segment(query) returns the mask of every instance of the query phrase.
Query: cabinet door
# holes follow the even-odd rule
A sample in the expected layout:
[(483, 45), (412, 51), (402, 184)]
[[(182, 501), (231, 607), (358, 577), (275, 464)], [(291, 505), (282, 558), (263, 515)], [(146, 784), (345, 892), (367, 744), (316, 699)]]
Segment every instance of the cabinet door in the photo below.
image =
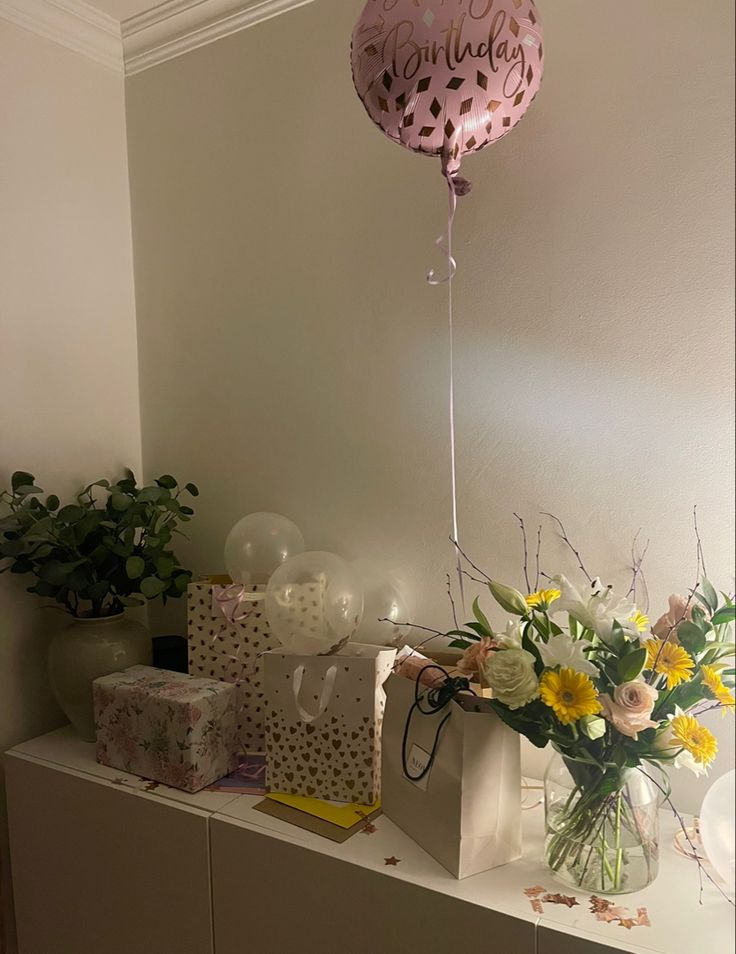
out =
[(429, 954), (452, 954), (468, 949), (484, 954), (534, 954), (534, 924), (434, 892), (427, 889), (231, 823), (219, 816), (210, 819), (214, 921), (217, 954), (395, 954), (420, 951)]
[(195, 954), (213, 954), (210, 906), (207, 813), (56, 769), (50, 765), (10, 755), (5, 764), (19, 954)]

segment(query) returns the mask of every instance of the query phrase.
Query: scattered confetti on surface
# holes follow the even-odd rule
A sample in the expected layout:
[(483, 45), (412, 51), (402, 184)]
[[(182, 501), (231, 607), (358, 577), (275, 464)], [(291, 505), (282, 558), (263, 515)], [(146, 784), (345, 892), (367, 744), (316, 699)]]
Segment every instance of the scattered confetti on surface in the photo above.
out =
[(542, 897), (541, 901), (545, 903), (550, 903), (563, 905), (570, 908), (579, 904), (575, 896), (568, 896), (558, 893), (551, 894), (547, 893)]
[(628, 930), (638, 926), (651, 926), (647, 908), (643, 907), (637, 908), (635, 915), (627, 908), (617, 906), (610, 900), (593, 895), (590, 899), (590, 911), (595, 915), (597, 920), (606, 923), (616, 923)]
[(532, 898), (537, 897), (538, 895), (546, 893), (547, 888), (540, 886), (537, 886), (524, 889), (524, 893), (527, 897)]
[(116, 777), (111, 780), (111, 784), (118, 785), (125, 785), (127, 784), (127, 780), (121, 777)]
[(376, 826), (371, 823), (367, 823), (361, 830), (362, 833), (367, 834), (374, 834), (377, 830)]
[(151, 781), (144, 785), (144, 791), (148, 792), (152, 792), (159, 788), (160, 784), (154, 781)]
[(385, 859), (385, 866), (396, 866), (400, 863), (400, 859), (397, 858), (393, 856)]

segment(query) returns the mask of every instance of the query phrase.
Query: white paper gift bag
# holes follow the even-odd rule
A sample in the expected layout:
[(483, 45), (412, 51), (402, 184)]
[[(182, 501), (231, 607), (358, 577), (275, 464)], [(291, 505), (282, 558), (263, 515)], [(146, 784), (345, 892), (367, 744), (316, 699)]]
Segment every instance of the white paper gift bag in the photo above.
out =
[(398, 675), (391, 675), (386, 684), (387, 699), (383, 725), (382, 762), (382, 805), (384, 813), (457, 878), (464, 878), (517, 859), (521, 854), (521, 782), (519, 737), (492, 711), (487, 700), (465, 691), (432, 712), (431, 694), (421, 685), (419, 707), (415, 706), (418, 683)]
[(239, 746), (242, 752), (262, 752), (265, 748), (264, 717), (264, 699), (262, 683), (262, 654), (279, 644), (267, 623), (263, 606), (265, 587), (256, 585), (231, 585), (228, 577), (211, 577), (190, 584), (188, 588), (188, 671), (192, 675), (236, 683)]
[(270, 791), (373, 805), (380, 796), (380, 737), (385, 698), (383, 684), (390, 673), (396, 654), (394, 649), (349, 643), (337, 654), (326, 656), (308, 656), (292, 654), (285, 650), (273, 650), (263, 657), (266, 704), (267, 785)]

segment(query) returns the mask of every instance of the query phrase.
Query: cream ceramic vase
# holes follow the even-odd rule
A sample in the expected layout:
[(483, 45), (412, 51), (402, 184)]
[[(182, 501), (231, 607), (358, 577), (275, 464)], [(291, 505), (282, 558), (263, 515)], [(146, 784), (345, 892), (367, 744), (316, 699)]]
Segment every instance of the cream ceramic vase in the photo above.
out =
[(150, 665), (152, 661), (152, 644), (150, 634), (146, 627), (121, 613), (115, 616), (74, 620), (69, 626), (54, 637), (49, 648), (48, 669), (52, 689), (59, 705), (82, 740), (95, 742), (95, 728), (92, 693), (92, 683), (97, 677), (121, 670), (137, 664)]

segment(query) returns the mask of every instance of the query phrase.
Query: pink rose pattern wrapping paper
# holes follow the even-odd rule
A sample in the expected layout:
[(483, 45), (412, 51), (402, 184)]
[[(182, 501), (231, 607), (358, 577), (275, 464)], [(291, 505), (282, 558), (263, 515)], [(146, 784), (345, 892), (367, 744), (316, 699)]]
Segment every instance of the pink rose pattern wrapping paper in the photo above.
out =
[(127, 670), (99, 678), (93, 684), (97, 739), (96, 756), (98, 762), (189, 792), (197, 792), (237, 767), (236, 687), (215, 680), (198, 678), (145, 666), (134, 666)]

